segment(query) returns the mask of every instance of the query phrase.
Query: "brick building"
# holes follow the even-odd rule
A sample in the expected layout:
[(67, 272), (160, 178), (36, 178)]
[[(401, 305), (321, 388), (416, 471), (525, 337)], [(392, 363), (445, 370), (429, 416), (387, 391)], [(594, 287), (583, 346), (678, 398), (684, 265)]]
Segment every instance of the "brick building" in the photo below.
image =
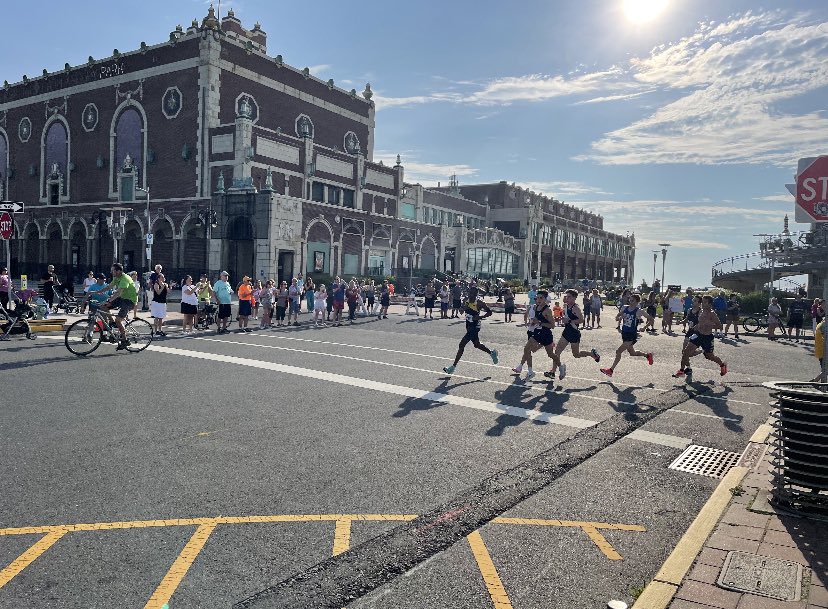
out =
[(114, 258), (139, 271), (159, 262), (178, 276), (227, 268), (236, 280), (243, 274), (281, 279), (300, 272), (352, 275), (414, 274), (439, 269), (505, 276), (576, 276), (583, 270), (594, 277), (631, 276), (619, 271), (630, 264), (622, 251), (566, 258), (563, 245), (550, 252), (533, 228), (547, 222), (618, 244), (621, 239), (553, 210), (546, 212), (547, 198), (536, 199), (543, 212), (510, 205), (505, 183), (440, 189), (405, 184), (403, 166), (373, 162), (375, 112), (371, 89), (346, 91), (267, 54), (267, 35), (258, 23), (248, 31), (231, 11), (219, 20), (211, 7), (203, 21), (172, 30), (168, 41), (87, 62), (3, 86), (0, 95), (0, 197), (25, 203), (25, 213), (17, 215), (12, 247), (12, 273), (38, 276), (49, 262), (58, 266), (59, 276), (81, 278), (87, 270), (108, 269)]

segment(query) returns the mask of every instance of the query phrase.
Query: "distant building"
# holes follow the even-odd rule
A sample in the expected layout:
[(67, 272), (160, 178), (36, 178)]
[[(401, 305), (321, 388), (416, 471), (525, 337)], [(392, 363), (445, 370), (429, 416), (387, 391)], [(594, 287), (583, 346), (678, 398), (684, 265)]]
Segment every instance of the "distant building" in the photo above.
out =
[(330, 275), (418, 275), (438, 270), (507, 277), (623, 279), (631, 276), (633, 239), (603, 232), (601, 218), (504, 183), (430, 189), (405, 183), (402, 163), (391, 166), (373, 162), (375, 111), (370, 84), (361, 92), (343, 90), (267, 54), (267, 35), (258, 24), (246, 30), (231, 11), (219, 21), (211, 7), (203, 21), (173, 30), (168, 41), (105, 58), (9, 84), (0, 89), (0, 195), (26, 205), (25, 213), (16, 216), (11, 271), (36, 277), (51, 262), (62, 276), (82, 277), (89, 270), (108, 269), (115, 258), (131, 269), (145, 269), (160, 262), (173, 277), (228, 268), (235, 281), (243, 276), (285, 278), (300, 272)]

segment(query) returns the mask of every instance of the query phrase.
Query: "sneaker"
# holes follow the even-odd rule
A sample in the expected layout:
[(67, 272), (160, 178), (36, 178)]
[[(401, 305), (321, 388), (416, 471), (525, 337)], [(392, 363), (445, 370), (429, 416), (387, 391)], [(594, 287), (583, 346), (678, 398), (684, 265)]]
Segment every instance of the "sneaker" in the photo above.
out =
[(597, 350), (594, 348), (592, 349), (591, 350), (591, 354), (596, 363), (600, 362), (600, 355)]
[(647, 361), (648, 365), (653, 365), (654, 360), (653, 355), (652, 353), (647, 353), (646, 356)]
[(497, 350), (492, 350), (491, 354), (491, 358), (494, 365), (498, 364), (498, 354)]
[(525, 379), (527, 381), (533, 378), (537, 374), (533, 371), (527, 371), (527, 373)]
[(559, 367), (559, 380), (563, 380), (565, 378), (566, 374), (566, 364), (561, 363)]
[(450, 375), (453, 374), (454, 370), (455, 370), (455, 366), (451, 365), (450, 366), (444, 367), (443, 370), (445, 373)]
[(129, 344), (127, 341), (119, 341), (117, 348), (116, 346), (116, 351), (118, 351), (125, 350)]
[(674, 378), (681, 378), (685, 377), (685, 373), (683, 369), (680, 369), (671, 376)]
[(726, 375), (728, 371), (727, 365), (728, 364), (724, 363), (720, 366), (720, 375), (722, 376)]
[(689, 368), (687, 368), (683, 371), (685, 372), (686, 380), (689, 382), (693, 381), (692, 380), (692, 370)]
[(609, 377), (613, 377), (613, 369), (609, 368), (601, 368), (600, 371), (602, 373)]
[(520, 375), (522, 372), (522, 368), (521, 366), (518, 366), (511, 369), (514, 374)]
[(554, 370), (551, 370), (544, 372), (544, 377), (548, 378), (553, 379), (555, 378), (555, 374)]

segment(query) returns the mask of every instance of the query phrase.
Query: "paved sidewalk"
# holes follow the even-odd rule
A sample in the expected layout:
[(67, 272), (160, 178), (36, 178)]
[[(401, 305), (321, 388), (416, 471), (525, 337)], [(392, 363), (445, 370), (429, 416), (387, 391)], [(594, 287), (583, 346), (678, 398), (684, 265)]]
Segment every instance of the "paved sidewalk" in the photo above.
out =
[[(767, 502), (772, 485), (769, 448), (766, 443), (770, 425), (763, 425), (754, 435), (742, 461), (727, 474), (659, 572), (634, 605), (633, 609), (791, 609), (828, 608), (828, 522), (802, 518), (778, 512)], [(804, 566), (800, 601), (787, 601), (725, 589), (717, 584), (728, 554), (732, 551), (795, 562)], [(749, 463), (751, 454), (762, 455), (754, 467)]]

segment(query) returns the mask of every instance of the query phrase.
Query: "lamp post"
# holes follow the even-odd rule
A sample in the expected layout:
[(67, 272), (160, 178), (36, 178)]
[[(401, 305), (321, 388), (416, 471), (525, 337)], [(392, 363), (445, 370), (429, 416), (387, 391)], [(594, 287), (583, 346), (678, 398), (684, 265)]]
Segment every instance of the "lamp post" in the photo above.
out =
[(412, 288), (413, 284), (413, 274), (415, 257), (419, 252), (419, 245), (415, 244), (409, 248), (409, 269), (410, 273), (409, 292)]
[(210, 253), (210, 244), (212, 236), (212, 228), (217, 227), (217, 214), (212, 208), (211, 201), (205, 211), (198, 210), (195, 225), (197, 227), (205, 226), (206, 245), (205, 252), (205, 263), (207, 267), (206, 271), (209, 277), (210, 269), (209, 255)]
[[(149, 273), (151, 268), (152, 250), (153, 237), (151, 230), (150, 199), (150, 190), (148, 186), (146, 188), (136, 187), (136, 191), (142, 192), (146, 194), (146, 209), (145, 211), (147, 226), (145, 254), (146, 260), (146, 272)], [(141, 290), (143, 295), (142, 300), (142, 311), (146, 311), (149, 310), (148, 303), (148, 297), (146, 288)]]
[(672, 245), (668, 243), (660, 243), (659, 246), (662, 247), (661, 254), (662, 252), (662, 273), (660, 289), (662, 290), (664, 289), (665, 275), (665, 268), (666, 262), (667, 248)]
[(657, 259), (659, 251), (657, 250), (652, 250), (653, 256), (653, 261), (654, 265), (653, 269), (653, 285), (652, 283), (653, 287), (655, 283), (657, 278), (656, 272), (656, 267)]
[(113, 263), (119, 262), (118, 249), (118, 241), (124, 237), (124, 229), (127, 219), (127, 212), (132, 211), (130, 208), (122, 207), (109, 207), (104, 210), (109, 212), (107, 219), (107, 224), (113, 239)]

